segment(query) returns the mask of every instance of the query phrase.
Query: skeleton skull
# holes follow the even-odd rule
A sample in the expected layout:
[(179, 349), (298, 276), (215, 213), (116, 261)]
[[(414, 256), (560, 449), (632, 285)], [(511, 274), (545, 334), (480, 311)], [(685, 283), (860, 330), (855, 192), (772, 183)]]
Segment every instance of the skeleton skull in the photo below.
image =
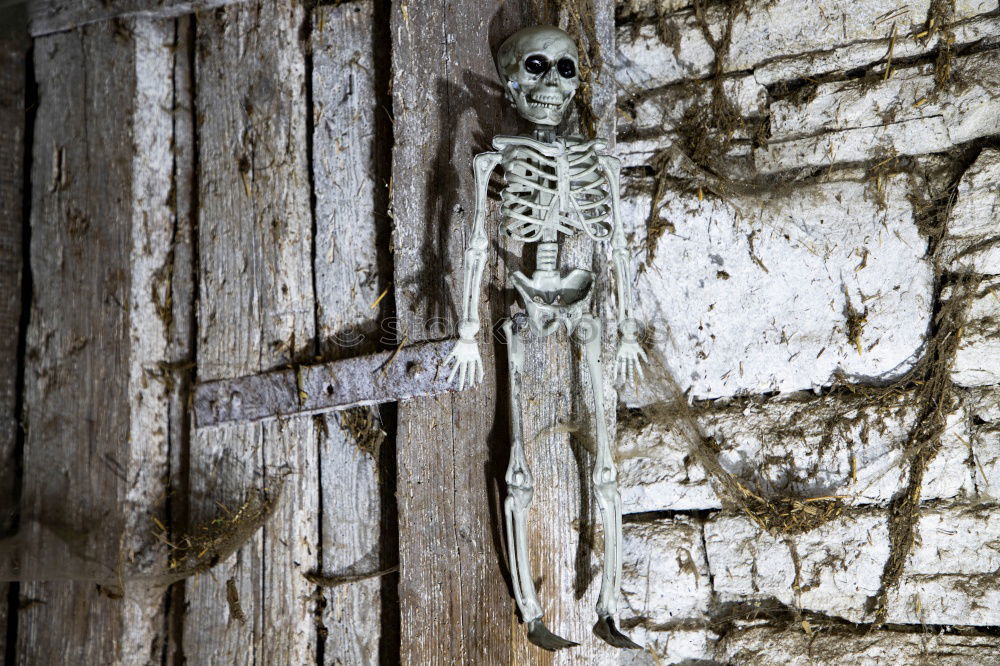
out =
[(578, 71), (578, 56), (575, 42), (566, 32), (551, 26), (531, 26), (514, 33), (499, 48), (496, 59), (497, 69), (505, 85), (507, 97), (522, 117), (537, 125), (556, 126), (561, 122), (580, 83)]

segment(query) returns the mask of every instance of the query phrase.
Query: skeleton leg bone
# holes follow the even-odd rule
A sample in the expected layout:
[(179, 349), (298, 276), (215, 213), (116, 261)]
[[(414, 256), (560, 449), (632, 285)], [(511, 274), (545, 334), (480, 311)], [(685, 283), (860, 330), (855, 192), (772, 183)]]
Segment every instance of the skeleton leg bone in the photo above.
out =
[(543, 612), (538, 600), (531, 569), (527, 543), (527, 513), (533, 497), (533, 479), (524, 453), (520, 394), (524, 355), (522, 334), (511, 319), (503, 325), (508, 347), (508, 361), (510, 388), (511, 432), (512, 445), (509, 464), (505, 476), (508, 492), (505, 502), (505, 523), (509, 564), (515, 599), (523, 620), (527, 625), (529, 641), (549, 651), (579, 645), (554, 634), (546, 628), (542, 621)]
[(604, 558), (601, 590), (596, 607), (598, 620), (594, 627), (595, 634), (614, 647), (637, 649), (641, 647), (618, 630), (614, 622), (622, 576), (622, 512), (620, 495), (617, 483), (617, 474), (611, 450), (605, 418), (603, 386), (603, 377), (601, 369), (601, 323), (595, 318), (588, 315), (582, 318), (578, 330), (583, 337), (584, 351), (593, 392), (597, 453), (592, 479), (604, 530)]

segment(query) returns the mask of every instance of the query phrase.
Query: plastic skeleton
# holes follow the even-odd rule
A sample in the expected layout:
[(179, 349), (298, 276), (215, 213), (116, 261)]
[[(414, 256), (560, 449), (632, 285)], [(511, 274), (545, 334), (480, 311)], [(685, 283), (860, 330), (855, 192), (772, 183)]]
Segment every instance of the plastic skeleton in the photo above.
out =
[(526, 516), (533, 496), (533, 478), (525, 458), (520, 409), (520, 394), (526, 321), (536, 336), (548, 336), (564, 326), (568, 334), (577, 333), (582, 342), (593, 389), (597, 451), (592, 477), (605, 535), (602, 584), (597, 605), (596, 634), (615, 647), (639, 648), (614, 625), (622, 568), (621, 503), (605, 420), (601, 363), (601, 323), (589, 310), (594, 273), (577, 267), (563, 275), (558, 260), (560, 237), (585, 234), (594, 241), (610, 240), (617, 285), (620, 340), (616, 363), (616, 376), (641, 377), (640, 358), (646, 358), (637, 341), (638, 326), (631, 317), (632, 299), (628, 254), (619, 211), (619, 160), (601, 152), (605, 142), (558, 135), (557, 130), (579, 85), (577, 48), (570, 36), (557, 28), (536, 26), (520, 30), (502, 44), (497, 55), (497, 67), (508, 98), (521, 116), (535, 125), (532, 136), (495, 136), (492, 151), (474, 157), (476, 190), (475, 217), (471, 238), (465, 251), (463, 315), (458, 341), (447, 361), (455, 363), (448, 381), (458, 380), (459, 389), (478, 384), (484, 371), (477, 343), (479, 295), (488, 246), (485, 224), (488, 184), (492, 170), (502, 165), (506, 184), (501, 195), (502, 231), (515, 240), (537, 244), (536, 269), (529, 277), (518, 270), (509, 276), (527, 311), (505, 321), (510, 379), (512, 450), (506, 474), (508, 493), (505, 503), (506, 534), (514, 594), (531, 642), (550, 650), (577, 645), (550, 632), (542, 622), (543, 613), (537, 597), (528, 554)]

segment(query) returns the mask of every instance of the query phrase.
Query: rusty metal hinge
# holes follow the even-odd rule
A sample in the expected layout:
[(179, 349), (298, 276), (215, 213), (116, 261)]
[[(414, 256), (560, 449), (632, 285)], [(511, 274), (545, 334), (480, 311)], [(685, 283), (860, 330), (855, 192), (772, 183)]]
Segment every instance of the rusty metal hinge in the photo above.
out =
[(454, 339), (413, 344), (395, 350), (313, 365), (301, 365), (238, 378), (200, 383), (195, 387), (193, 404), (196, 428), (236, 421), (256, 421), (294, 415), (311, 414), (440, 394), (450, 389), (442, 362), (455, 344)]

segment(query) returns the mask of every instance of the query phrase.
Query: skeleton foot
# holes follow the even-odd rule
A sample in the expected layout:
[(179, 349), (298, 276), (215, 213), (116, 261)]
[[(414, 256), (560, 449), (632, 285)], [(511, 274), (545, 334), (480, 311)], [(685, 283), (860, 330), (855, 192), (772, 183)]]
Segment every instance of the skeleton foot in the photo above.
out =
[(609, 615), (605, 616), (600, 616), (593, 629), (593, 633), (613, 647), (629, 649), (639, 649), (643, 648), (618, 630), (612, 616)]
[(579, 644), (563, 638), (555, 634), (548, 630), (540, 618), (527, 623), (527, 627), (528, 631), (527, 636), (530, 642), (546, 650), (553, 651), (570, 647), (578, 646)]

